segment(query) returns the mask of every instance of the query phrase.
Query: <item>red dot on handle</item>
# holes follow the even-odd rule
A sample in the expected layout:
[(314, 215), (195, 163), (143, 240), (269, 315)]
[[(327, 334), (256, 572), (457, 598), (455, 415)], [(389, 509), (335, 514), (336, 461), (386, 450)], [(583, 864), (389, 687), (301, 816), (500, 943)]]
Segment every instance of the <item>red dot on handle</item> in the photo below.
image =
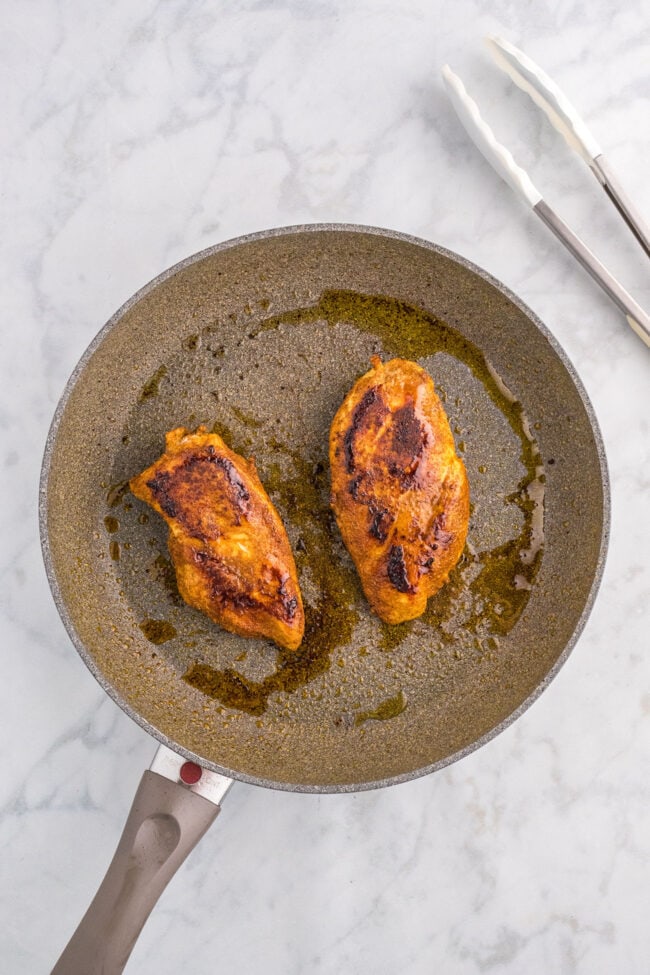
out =
[(182, 766), (179, 774), (182, 781), (186, 784), (190, 785), (198, 782), (202, 774), (202, 770), (200, 766), (190, 761), (186, 761)]

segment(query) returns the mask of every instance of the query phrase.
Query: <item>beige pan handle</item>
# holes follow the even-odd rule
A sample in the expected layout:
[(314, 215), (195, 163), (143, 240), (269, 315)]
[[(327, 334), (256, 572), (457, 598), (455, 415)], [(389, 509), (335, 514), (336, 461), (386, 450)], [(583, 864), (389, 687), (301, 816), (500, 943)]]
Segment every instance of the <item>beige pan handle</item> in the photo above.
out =
[(52, 975), (119, 975), (124, 969), (138, 936), (157, 901), (171, 878), (220, 812), (219, 802), (233, 781), (205, 770), (161, 746), (152, 765), (162, 769), (163, 774), (151, 770), (144, 772), (114, 857), (94, 899), (53, 970)]

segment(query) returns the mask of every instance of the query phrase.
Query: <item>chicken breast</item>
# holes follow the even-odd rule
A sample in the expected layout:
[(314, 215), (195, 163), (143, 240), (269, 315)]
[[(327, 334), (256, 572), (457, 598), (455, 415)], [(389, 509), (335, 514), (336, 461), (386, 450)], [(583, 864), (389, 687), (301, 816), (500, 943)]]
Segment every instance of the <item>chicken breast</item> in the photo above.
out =
[(427, 372), (414, 362), (398, 358), (385, 363), (373, 356), (372, 369), (357, 381), (334, 417), (330, 433), (331, 501), (344, 542), (358, 570), (366, 597), (375, 613), (387, 623), (395, 624), (418, 617), (424, 612), (428, 598), (441, 588), (463, 551), (469, 522), (469, 490), (465, 467), (457, 454), (446, 414)]
[(247, 637), (264, 637), (289, 650), (298, 649), (304, 633), (304, 613), (294, 560), (285, 529), (260, 480), (253, 460), (246, 460), (228, 448), (221, 437), (201, 426), (193, 434), (181, 427), (166, 434), (166, 452), (152, 465), (129, 482), (133, 494), (153, 507), (169, 525), (168, 546), (175, 569), (179, 591), (183, 599), (228, 631)]

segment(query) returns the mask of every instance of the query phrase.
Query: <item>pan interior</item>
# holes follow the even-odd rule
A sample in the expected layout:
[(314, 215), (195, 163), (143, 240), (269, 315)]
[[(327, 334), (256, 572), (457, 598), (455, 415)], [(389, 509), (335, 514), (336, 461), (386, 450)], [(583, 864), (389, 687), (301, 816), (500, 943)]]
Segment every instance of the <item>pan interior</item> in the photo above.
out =
[[(127, 709), (160, 736), (214, 766), (268, 784), (337, 789), (413, 774), (469, 747), (508, 718), (551, 672), (583, 616), (599, 561), (604, 524), (602, 466), (589, 415), (567, 368), (528, 314), (489, 281), (437, 249), (393, 236), (340, 229), (270, 235), (200, 255), (151, 286), (118, 314), (85, 364), (62, 412), (51, 457), (48, 526), (52, 564), (65, 618), (100, 679)], [(328, 507), (327, 432), (336, 409), (373, 354), (417, 359), (432, 375), (468, 471), (473, 502), (468, 547), (449, 584), (430, 602), (425, 618), (397, 627), (386, 626), (370, 613)], [(167, 429), (201, 424), (219, 432), (235, 450), (256, 459), (258, 470), (287, 528), (296, 558), (307, 615), (306, 639), (298, 654), (283, 654), (269, 642), (246, 640), (224, 632), (180, 600), (167, 550), (165, 525), (129, 493), (126, 482), (161, 454)]]

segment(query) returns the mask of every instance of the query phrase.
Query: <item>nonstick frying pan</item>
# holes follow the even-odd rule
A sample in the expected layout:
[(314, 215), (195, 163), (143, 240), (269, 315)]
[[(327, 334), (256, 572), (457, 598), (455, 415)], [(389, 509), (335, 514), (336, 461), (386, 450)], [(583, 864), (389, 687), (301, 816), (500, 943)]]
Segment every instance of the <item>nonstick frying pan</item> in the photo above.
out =
[[(513, 721), (544, 689), (562, 665), (586, 621), (602, 572), (609, 520), (608, 481), (601, 437), (584, 389), (561, 348), (534, 314), (488, 274), (438, 246), (394, 232), (347, 225), (309, 225), (265, 232), (215, 246), (167, 270), (128, 301), (92, 342), (67, 385), (49, 434), (42, 474), (41, 531), (46, 567), (59, 612), (79, 653), (109, 695), (160, 743), (209, 772), (268, 787), (309, 792), (353, 791), (402, 782), (460, 759)], [(472, 508), (467, 548), (458, 566), (421, 620), (395, 627), (384, 626), (370, 613), (328, 507), (327, 445), (330, 422), (341, 400), (373, 356), (415, 358), (433, 375), (469, 474)], [(259, 472), (286, 525), (296, 556), (307, 615), (305, 643), (293, 657), (264, 641), (247, 641), (219, 629), (178, 598), (162, 521), (129, 494), (127, 481), (161, 454), (167, 429), (203, 423), (220, 432), (236, 451), (255, 458)], [(126, 830), (101, 891), (55, 971), (120, 971), (159, 892), (219, 809), (182, 783), (147, 773)]]

